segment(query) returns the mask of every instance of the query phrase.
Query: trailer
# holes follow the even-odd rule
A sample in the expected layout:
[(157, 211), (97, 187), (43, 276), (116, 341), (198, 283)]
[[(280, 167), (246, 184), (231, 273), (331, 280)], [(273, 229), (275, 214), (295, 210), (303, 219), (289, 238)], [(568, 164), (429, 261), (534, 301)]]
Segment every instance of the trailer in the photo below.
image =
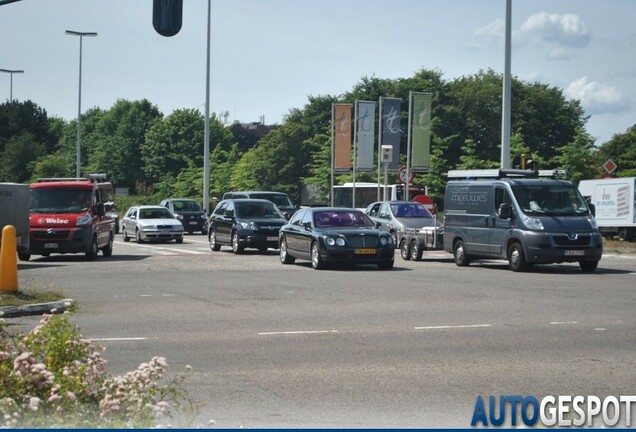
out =
[(1, 237), (3, 228), (8, 225), (14, 226), (16, 233), (16, 240), (17, 252), (19, 256), (23, 256), (29, 252), (29, 228), (30, 224), (29, 219), (30, 191), (29, 185), (14, 183), (0, 183), (0, 239)]
[(404, 260), (410, 260), (417, 261), (421, 260), (425, 250), (443, 250), (443, 226), (430, 226), (419, 228), (404, 228), (398, 232), (398, 244), (400, 249), (401, 255)]
[(626, 177), (622, 178), (611, 178), (591, 180), (581, 180), (578, 186), (579, 192), (587, 201), (595, 206), (595, 218), (601, 232), (605, 237), (617, 236), (620, 241), (633, 241), (636, 237), (636, 177)]

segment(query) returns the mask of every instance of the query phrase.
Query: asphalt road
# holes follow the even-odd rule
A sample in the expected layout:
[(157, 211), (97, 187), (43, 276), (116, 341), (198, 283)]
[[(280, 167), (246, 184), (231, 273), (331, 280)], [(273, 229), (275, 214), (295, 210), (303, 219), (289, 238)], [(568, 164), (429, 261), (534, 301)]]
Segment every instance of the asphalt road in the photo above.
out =
[[(422, 262), (403, 261), (397, 253), (395, 269), (386, 271), (366, 266), (315, 271), (305, 262), (282, 266), (275, 251), (262, 255), (252, 251), (238, 257), (225, 247), (219, 252), (211, 252), (203, 235), (189, 235), (182, 244), (141, 244), (116, 242), (113, 256), (88, 263), (81, 255), (37, 257), (19, 265), (20, 286), (53, 287), (78, 302), (79, 310), (73, 317), (84, 336), (103, 344), (111, 373), (123, 373), (159, 354), (167, 358), (171, 373), (181, 372), (188, 364), (194, 369), (185, 383), (190, 395), (204, 406), (192, 426), (206, 426), (214, 419), (216, 427), (301, 428), (380, 428), (469, 427), (477, 396), (522, 395), (632, 395), (636, 386), (636, 256), (605, 255), (595, 274), (582, 273), (575, 264), (537, 266), (529, 273), (512, 273), (503, 261), (482, 261), (460, 269), (445, 252), (428, 252)], [(25, 317), (20, 321), (28, 325), (37, 318)]]

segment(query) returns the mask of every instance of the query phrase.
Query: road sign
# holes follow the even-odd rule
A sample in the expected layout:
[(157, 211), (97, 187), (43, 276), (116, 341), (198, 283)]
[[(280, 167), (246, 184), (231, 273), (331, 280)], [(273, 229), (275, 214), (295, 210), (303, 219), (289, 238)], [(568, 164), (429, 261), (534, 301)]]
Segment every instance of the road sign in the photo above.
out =
[(436, 211), (434, 202), (432, 198), (424, 194), (417, 194), (413, 199), (413, 201), (418, 202), (422, 204), (434, 215)]
[(416, 174), (412, 171), (410, 171), (408, 180), (407, 177), (407, 167), (403, 165), (399, 169), (397, 174), (397, 178), (400, 183), (408, 183), (410, 184), (413, 180)]
[(603, 165), (603, 167), (608, 174), (612, 174), (618, 167), (616, 163), (611, 159), (608, 159)]

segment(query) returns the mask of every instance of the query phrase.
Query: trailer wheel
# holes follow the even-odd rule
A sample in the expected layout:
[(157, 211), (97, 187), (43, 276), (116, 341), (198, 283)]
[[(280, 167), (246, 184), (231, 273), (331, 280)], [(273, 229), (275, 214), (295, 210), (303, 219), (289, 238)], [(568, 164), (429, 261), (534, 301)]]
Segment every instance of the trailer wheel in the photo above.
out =
[(618, 231), (618, 240), (622, 242), (623, 241), (630, 241), (632, 240), (632, 236), (633, 234), (631, 229), (627, 228), (620, 228)]
[(402, 258), (407, 261), (411, 259), (410, 251), (406, 239), (402, 239), (400, 243), (400, 250)]
[(414, 238), (411, 242), (410, 247), (410, 251), (411, 259), (414, 261), (419, 261), (422, 259), (423, 251), (419, 244), (418, 240)]

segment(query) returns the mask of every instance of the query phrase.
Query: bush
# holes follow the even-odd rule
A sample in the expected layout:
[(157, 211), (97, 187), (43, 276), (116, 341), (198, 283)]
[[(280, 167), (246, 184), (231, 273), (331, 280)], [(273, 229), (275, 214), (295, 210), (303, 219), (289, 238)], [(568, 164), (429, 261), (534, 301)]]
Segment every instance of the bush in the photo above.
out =
[(122, 376), (110, 377), (106, 371), (106, 362), (99, 354), (103, 349), (82, 338), (76, 327), (69, 322), (66, 315), (45, 315), (38, 325), (26, 335), (8, 333), (5, 321), (0, 318), (0, 428), (62, 428), (144, 428), (158, 426), (173, 417), (172, 410), (183, 410), (182, 413), (194, 415), (194, 405), (188, 400), (182, 387), (185, 375), (181, 374), (165, 384), (161, 384), (167, 365), (165, 358), (157, 357)]

